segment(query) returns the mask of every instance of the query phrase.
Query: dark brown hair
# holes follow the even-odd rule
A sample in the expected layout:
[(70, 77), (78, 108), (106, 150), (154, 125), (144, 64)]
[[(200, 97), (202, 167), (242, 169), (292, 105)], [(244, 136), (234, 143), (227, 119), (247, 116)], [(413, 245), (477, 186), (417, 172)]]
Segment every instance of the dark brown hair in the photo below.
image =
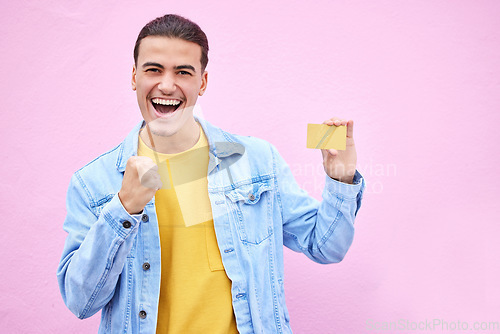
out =
[(136, 66), (138, 57), (140, 44), (142, 39), (149, 36), (163, 36), (173, 38), (177, 38), (200, 45), (202, 52), (200, 61), (202, 72), (204, 71), (208, 63), (208, 55), (209, 47), (207, 38), (205, 34), (197, 24), (181, 16), (172, 14), (169, 14), (162, 17), (159, 17), (153, 20), (144, 26), (140, 32), (136, 41), (134, 49), (134, 59)]

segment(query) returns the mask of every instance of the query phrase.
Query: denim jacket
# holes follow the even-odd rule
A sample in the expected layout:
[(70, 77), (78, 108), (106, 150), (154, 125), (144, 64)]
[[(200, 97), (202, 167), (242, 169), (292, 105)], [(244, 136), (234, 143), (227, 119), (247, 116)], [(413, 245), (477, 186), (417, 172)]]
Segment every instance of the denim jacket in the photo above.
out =
[[(213, 213), (215, 234), (226, 273), (231, 282), (232, 303), (239, 333), (291, 333), (284, 293), (283, 245), (295, 251), (304, 253), (311, 260), (323, 264), (340, 262), (352, 243), (354, 218), (360, 206), (365, 183), (357, 171), (352, 185), (338, 182), (327, 176), (321, 202), (314, 199), (298, 186), (289, 168), (272, 145), (261, 139), (230, 134), (197, 117), (207, 137), (209, 145), (208, 191)], [(97, 158), (76, 172), (72, 177), (67, 195), (67, 214), (63, 229), (68, 233), (57, 273), (58, 282), (63, 299), (67, 306), (78, 318), (85, 319), (102, 309), (99, 333), (156, 333), (156, 327), (161, 275), (161, 257), (159, 231), (154, 197), (145, 207), (141, 215), (130, 216), (123, 207), (117, 195), (120, 189), (127, 160), (137, 153), (139, 123), (120, 145)]]

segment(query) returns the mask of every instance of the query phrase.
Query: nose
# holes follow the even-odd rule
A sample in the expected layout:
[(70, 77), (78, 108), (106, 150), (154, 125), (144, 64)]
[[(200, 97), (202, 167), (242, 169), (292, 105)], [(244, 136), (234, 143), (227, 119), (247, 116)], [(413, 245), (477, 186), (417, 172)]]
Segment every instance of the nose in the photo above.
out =
[(159, 90), (163, 93), (167, 95), (171, 94), (175, 91), (177, 86), (174, 77), (167, 73), (165, 73), (161, 78), (161, 79), (158, 85)]

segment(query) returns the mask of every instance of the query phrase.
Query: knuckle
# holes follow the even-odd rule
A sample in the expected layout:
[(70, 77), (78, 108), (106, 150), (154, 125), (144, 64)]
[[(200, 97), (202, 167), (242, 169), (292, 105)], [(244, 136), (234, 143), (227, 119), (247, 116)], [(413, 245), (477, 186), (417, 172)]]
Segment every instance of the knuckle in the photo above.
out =
[(133, 156), (131, 157), (127, 160), (127, 162), (126, 167), (131, 166), (135, 166), (137, 161), (136, 157), (137, 158), (138, 157)]

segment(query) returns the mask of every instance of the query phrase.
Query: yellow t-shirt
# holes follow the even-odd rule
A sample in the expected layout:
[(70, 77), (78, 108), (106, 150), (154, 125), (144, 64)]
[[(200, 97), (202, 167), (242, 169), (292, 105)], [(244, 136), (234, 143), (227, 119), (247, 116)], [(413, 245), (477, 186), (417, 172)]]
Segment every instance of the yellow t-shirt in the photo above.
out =
[[(232, 306), (231, 283), (224, 269), (216, 239), (207, 187), (207, 175), (209, 152), (207, 138), (200, 126), (200, 139), (190, 150), (176, 154), (156, 154), (160, 162), (158, 169), (164, 186), (156, 192), (155, 199), (160, 234), (162, 263), (160, 296), (158, 314), (157, 334), (218, 333), (228, 334), (238, 333)], [(139, 137), (138, 156), (148, 156), (158, 164), (154, 153)]]

